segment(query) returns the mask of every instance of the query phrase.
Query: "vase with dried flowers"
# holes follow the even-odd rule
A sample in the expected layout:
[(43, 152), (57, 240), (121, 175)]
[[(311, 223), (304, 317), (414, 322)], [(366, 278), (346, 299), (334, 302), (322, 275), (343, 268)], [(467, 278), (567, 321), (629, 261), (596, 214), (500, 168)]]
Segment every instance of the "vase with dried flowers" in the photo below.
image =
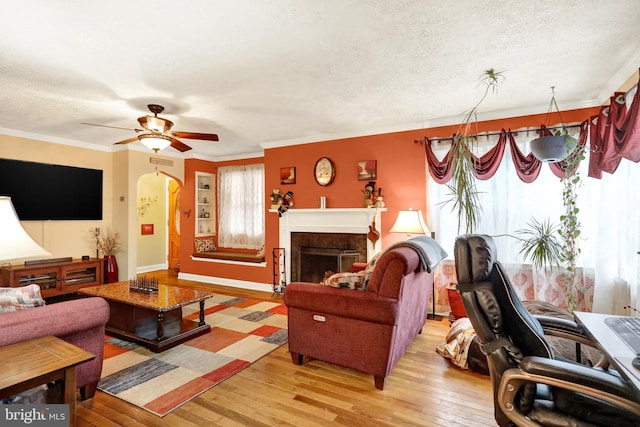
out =
[(101, 233), (96, 235), (96, 242), (98, 249), (104, 254), (104, 283), (118, 282), (118, 266), (115, 254), (121, 251), (121, 242), (118, 233), (110, 227), (106, 227)]

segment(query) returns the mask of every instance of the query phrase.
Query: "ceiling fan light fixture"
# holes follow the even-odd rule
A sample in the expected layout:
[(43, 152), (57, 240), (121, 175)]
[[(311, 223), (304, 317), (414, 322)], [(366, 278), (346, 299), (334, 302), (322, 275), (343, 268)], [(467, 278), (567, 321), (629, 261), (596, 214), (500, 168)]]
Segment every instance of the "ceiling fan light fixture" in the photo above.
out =
[(138, 121), (145, 129), (154, 132), (166, 132), (170, 130), (173, 125), (172, 121), (158, 117), (152, 116), (139, 117)]
[(139, 134), (138, 139), (141, 143), (150, 149), (157, 153), (157, 152), (166, 148), (171, 145), (172, 140), (170, 136), (165, 135), (161, 134)]
[(209, 141), (219, 141), (218, 135), (214, 134), (198, 132), (169, 132), (174, 123), (172, 121), (156, 116), (164, 110), (164, 107), (156, 104), (149, 104), (148, 108), (155, 116), (148, 115), (137, 118), (138, 122), (142, 127), (138, 129), (129, 129), (111, 126), (87, 123), (82, 123), (89, 125), (128, 130), (134, 131), (139, 135), (114, 143), (115, 145), (126, 144), (136, 141), (140, 142), (150, 149), (157, 152), (171, 145), (177, 151), (183, 152), (193, 149), (176, 138), (195, 139)]

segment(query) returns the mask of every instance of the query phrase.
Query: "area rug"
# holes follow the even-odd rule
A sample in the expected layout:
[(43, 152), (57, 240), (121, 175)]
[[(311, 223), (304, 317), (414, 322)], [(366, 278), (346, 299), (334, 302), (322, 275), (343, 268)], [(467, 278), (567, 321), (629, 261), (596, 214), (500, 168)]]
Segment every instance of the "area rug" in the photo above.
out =
[[(205, 320), (212, 328), (211, 332), (161, 353), (155, 353), (137, 344), (111, 337), (105, 336), (105, 352), (102, 377), (98, 385), (98, 389), (160, 416), (164, 416), (195, 397), (237, 373), (252, 363), (286, 343), (287, 339), (287, 323), (286, 306), (281, 303), (216, 294), (205, 301)], [(198, 320), (199, 305), (195, 304), (183, 308), (184, 318)]]

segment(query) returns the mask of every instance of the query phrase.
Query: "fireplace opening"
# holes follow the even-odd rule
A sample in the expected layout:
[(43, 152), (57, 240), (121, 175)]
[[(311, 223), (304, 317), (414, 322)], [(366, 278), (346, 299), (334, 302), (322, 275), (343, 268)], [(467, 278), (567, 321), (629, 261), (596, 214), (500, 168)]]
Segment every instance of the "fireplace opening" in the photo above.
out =
[(314, 247), (302, 247), (299, 249), (298, 264), (299, 280), (305, 282), (319, 283), (323, 280), (326, 272), (330, 272), (334, 273), (348, 271), (354, 262), (358, 262), (360, 258), (360, 254), (353, 249), (320, 248)]
[[(363, 262), (367, 260), (367, 239), (366, 234), (354, 233), (327, 233), (305, 232), (291, 232), (291, 253), (290, 272), (291, 281), (299, 281), (317, 283), (322, 282), (326, 271), (339, 272), (349, 270), (353, 262)], [(302, 254), (311, 250), (315, 254)]]

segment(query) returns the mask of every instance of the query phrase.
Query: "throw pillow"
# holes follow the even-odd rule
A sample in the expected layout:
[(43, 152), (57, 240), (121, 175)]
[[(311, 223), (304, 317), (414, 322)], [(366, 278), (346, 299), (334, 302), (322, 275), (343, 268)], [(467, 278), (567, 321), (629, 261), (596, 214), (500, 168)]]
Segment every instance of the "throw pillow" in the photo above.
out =
[(213, 238), (205, 238), (201, 239), (194, 239), (195, 247), (196, 248), (196, 252), (200, 253), (205, 252), (212, 252), (216, 251), (215, 243), (214, 242)]
[[(13, 288), (0, 288), (0, 313), (6, 313), (33, 308), (46, 305), (41, 296), (40, 287), (34, 283), (23, 287)], [(47, 385), (41, 385), (34, 388), (0, 400), (0, 404), (26, 403), (27, 404), (46, 404), (45, 393), (47, 389)]]
[(370, 274), (363, 271), (354, 273), (346, 272), (335, 273), (323, 281), (322, 284), (338, 288), (345, 288), (350, 289), (365, 290)]
[[(468, 318), (464, 317), (453, 322), (449, 331), (446, 337), (446, 342), (436, 347), (436, 352), (442, 356), (451, 360), (452, 363), (464, 369), (469, 369), (470, 367), (468, 358), (470, 353), (470, 347), (476, 337), (476, 333)], [(486, 366), (486, 357), (485, 364)]]
[(377, 263), (382, 253), (383, 252), (379, 252), (375, 254), (367, 264), (365, 271), (369, 273), (373, 272)]
[(42, 299), (39, 286), (35, 284), (31, 284), (23, 287), (13, 288), (0, 288), (0, 313), (12, 312), (46, 305), (44, 299)]
[(343, 272), (332, 274), (323, 280), (322, 284), (338, 288), (344, 288), (362, 290), (366, 290), (370, 278), (374, 270), (381, 253), (379, 252), (368, 262), (365, 269), (357, 272)]

